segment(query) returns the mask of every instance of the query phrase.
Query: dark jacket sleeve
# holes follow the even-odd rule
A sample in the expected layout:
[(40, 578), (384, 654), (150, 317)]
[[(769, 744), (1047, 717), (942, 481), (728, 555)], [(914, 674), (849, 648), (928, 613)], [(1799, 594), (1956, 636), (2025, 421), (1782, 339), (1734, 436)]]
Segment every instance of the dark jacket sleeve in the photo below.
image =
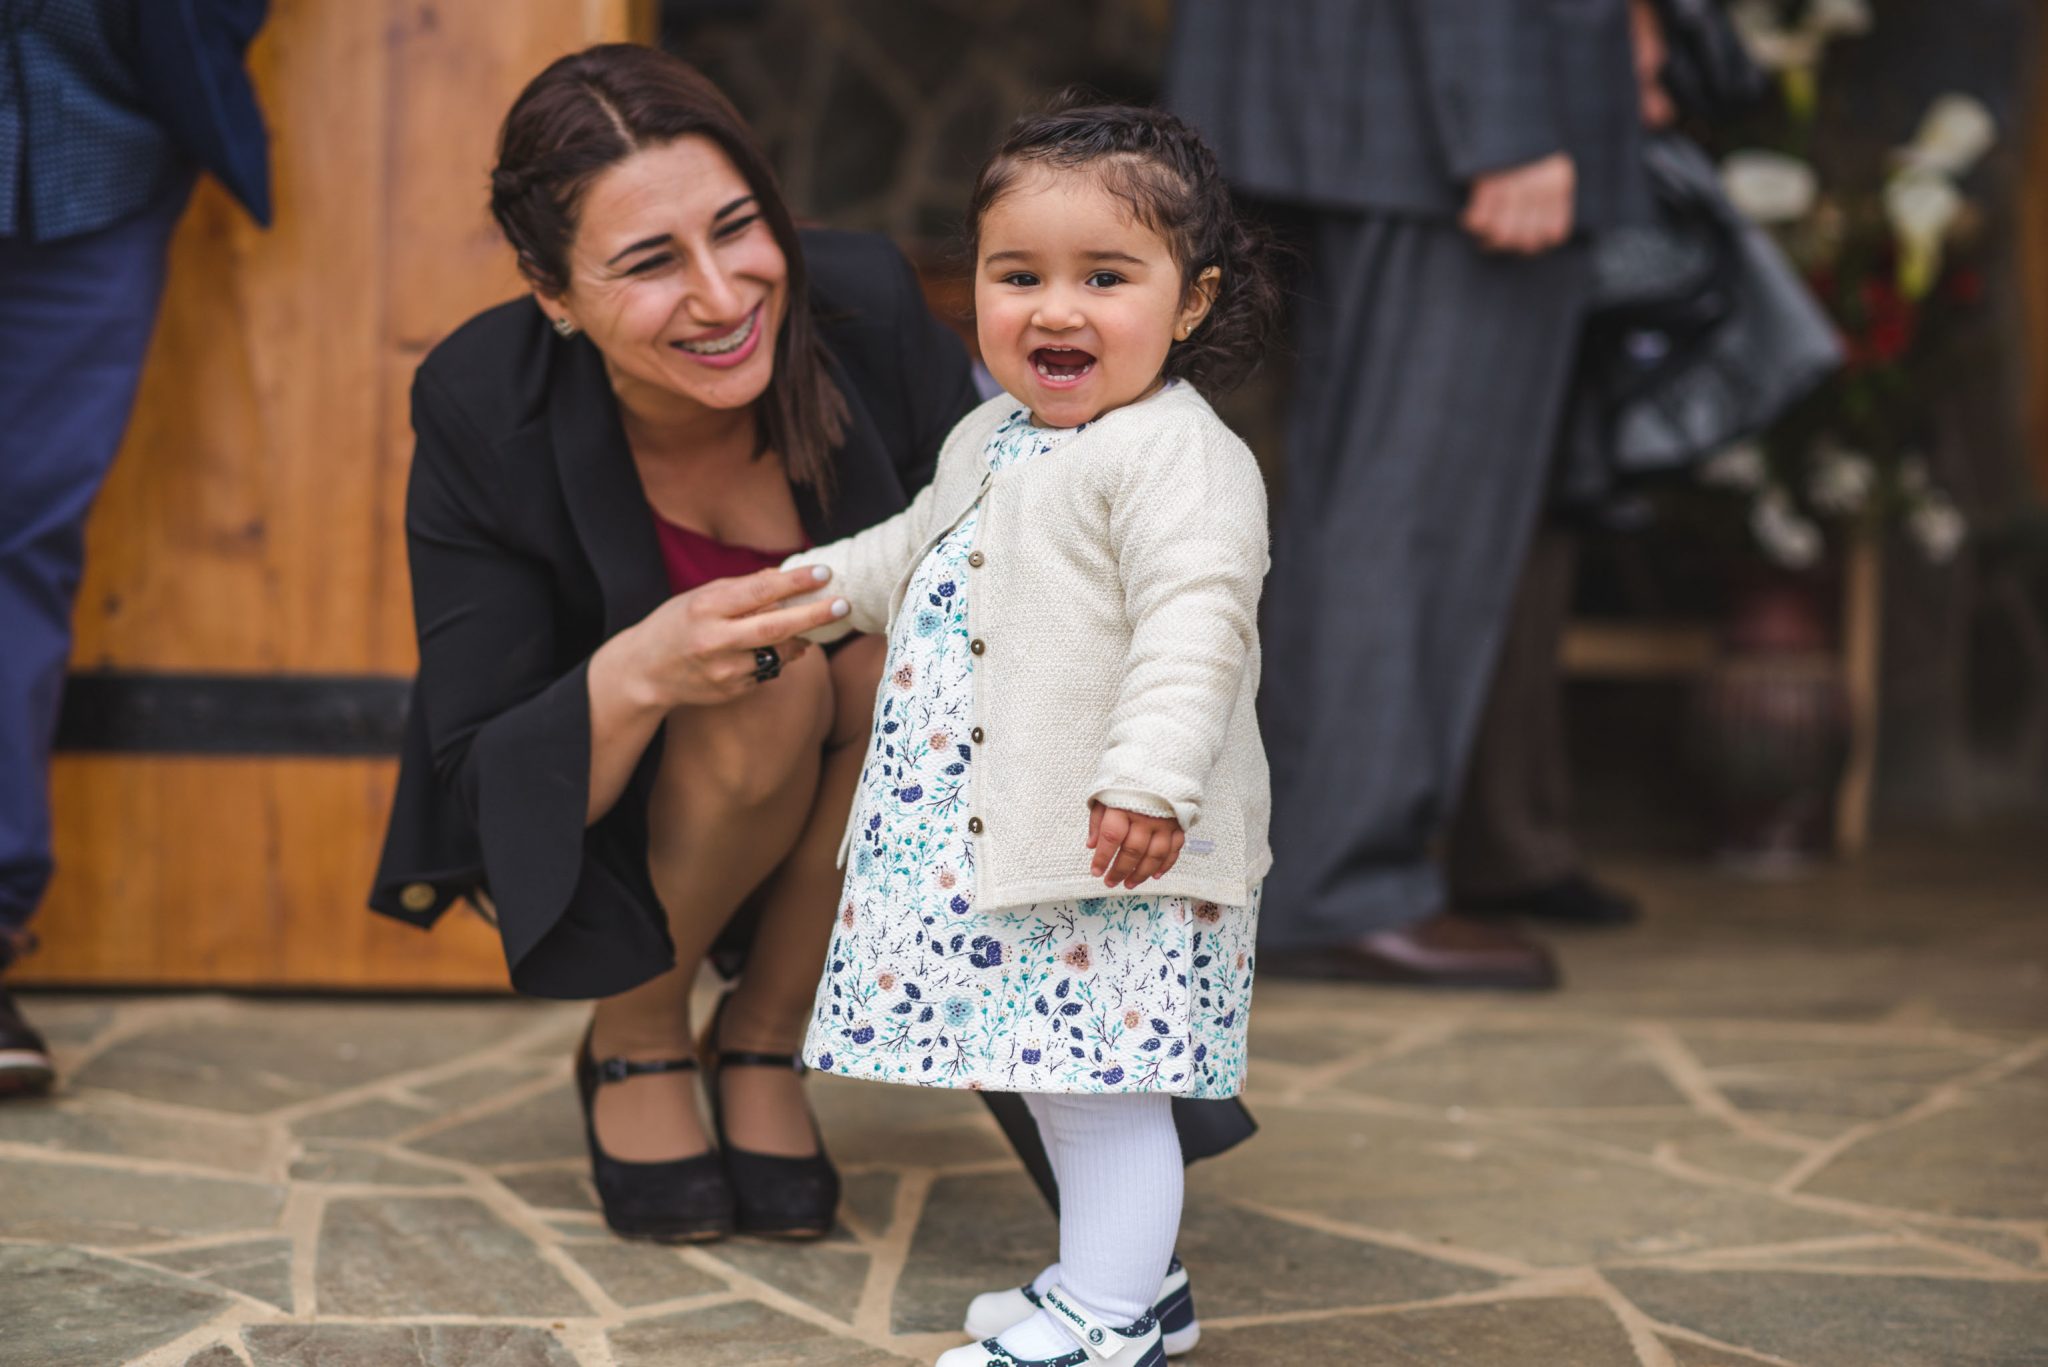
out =
[[(582, 879), (595, 875), (584, 853), (591, 748), (586, 658), (564, 671), (565, 644), (556, 639), (557, 608), (550, 568), (494, 533), (493, 490), (483, 474), (490, 446), (428, 371), (422, 371), (412, 392), (417, 448), (408, 490), (406, 521), (420, 659), (414, 706), (421, 709), (435, 773), (474, 826), (514, 985), (535, 992), (521, 964), (542, 937), (556, 930)], [(673, 959), (657, 928), (651, 964), (641, 961), (634, 980), (658, 971)], [(600, 995), (575, 983), (541, 995)]]
[(910, 439), (901, 451), (893, 453), (906, 491), (913, 494), (931, 481), (942, 444), (954, 425), (980, 402), (968, 353), (956, 333), (931, 313), (913, 267), (901, 253), (892, 251), (900, 278), (898, 290), (899, 316), (895, 334), (903, 340), (899, 373)]
[(1567, 147), (1554, 86), (1550, 34), (1552, 0), (1401, 0), (1423, 64), (1422, 79), (1448, 172), (1460, 181), (1538, 160)]

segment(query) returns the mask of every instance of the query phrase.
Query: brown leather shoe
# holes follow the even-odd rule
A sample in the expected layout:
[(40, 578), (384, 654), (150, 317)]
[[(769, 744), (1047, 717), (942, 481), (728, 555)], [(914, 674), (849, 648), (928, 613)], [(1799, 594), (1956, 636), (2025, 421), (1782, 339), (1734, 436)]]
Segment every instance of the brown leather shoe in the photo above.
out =
[(1333, 945), (1261, 951), (1256, 962), (1259, 974), (1288, 978), (1349, 981), (1454, 988), (1551, 989), (1561, 982), (1555, 962), (1547, 948), (1509, 929), (1442, 910), (1418, 922)]

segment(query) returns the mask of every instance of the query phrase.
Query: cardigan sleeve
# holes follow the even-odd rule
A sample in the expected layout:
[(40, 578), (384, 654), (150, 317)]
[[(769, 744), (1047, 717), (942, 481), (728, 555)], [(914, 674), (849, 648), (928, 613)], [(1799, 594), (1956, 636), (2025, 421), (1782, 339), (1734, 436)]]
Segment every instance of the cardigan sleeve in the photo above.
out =
[(1159, 815), (1167, 808), (1186, 830), (1198, 824), (1207, 781), (1223, 748), (1248, 656), (1256, 647), (1258, 602), (1268, 560), (1265, 488), (1252, 453), (1226, 427), (1214, 419), (1174, 424), (1153, 435), (1123, 468), (1112, 494), (1107, 523), (1130, 628), (1130, 645), (1111, 711), (1105, 748), (1090, 792), (1093, 800)]
[(886, 631), (893, 592), (934, 530), (931, 526), (940, 489), (956, 487), (963, 476), (958, 463), (979, 453), (969, 436), (962, 436), (972, 424), (962, 419), (947, 437), (940, 452), (936, 472), (903, 511), (880, 523), (848, 537), (792, 555), (783, 562), (782, 568), (822, 564), (833, 569), (833, 579), (819, 590), (791, 602), (804, 603), (835, 596), (848, 599), (849, 616), (805, 634), (808, 639), (824, 644), (852, 631), (878, 633)]
[(791, 606), (833, 597), (845, 597), (850, 609), (848, 616), (804, 634), (813, 642), (828, 643), (852, 632), (879, 633), (887, 629), (890, 600), (895, 586), (923, 541), (923, 531), (932, 510), (935, 480), (921, 489), (908, 507), (887, 520), (841, 540), (794, 554), (782, 563), (784, 569), (808, 565), (825, 565), (834, 572), (831, 581), (817, 591), (789, 601)]

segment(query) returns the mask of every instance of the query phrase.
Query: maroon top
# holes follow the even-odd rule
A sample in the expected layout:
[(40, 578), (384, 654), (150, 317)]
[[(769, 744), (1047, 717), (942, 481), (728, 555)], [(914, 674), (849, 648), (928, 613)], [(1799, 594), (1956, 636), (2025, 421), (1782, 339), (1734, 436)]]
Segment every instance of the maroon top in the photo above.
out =
[(670, 522), (656, 513), (655, 524), (672, 592), (681, 594), (717, 579), (735, 577), (777, 567), (791, 554), (812, 548), (809, 540), (790, 550), (772, 551), (728, 543)]

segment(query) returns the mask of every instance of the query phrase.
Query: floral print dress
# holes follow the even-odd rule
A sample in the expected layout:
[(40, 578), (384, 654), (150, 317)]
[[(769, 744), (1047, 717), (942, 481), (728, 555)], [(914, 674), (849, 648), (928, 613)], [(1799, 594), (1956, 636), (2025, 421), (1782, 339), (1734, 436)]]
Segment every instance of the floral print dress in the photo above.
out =
[[(980, 522), (977, 504), (930, 550), (916, 569), (893, 627), (872, 735), (857, 795), (844, 894), (803, 1055), (809, 1067), (842, 1076), (917, 1085), (1033, 1092), (1153, 1092), (1204, 1098), (1235, 1096), (1243, 1086), (1257, 906), (1229, 907), (1182, 897), (1129, 895), (991, 908), (974, 905), (975, 842), (968, 832), (974, 659), (968, 647), (966, 563)], [(1038, 427), (1022, 407), (992, 435), (986, 457), (995, 472), (1043, 455), (1082, 430)], [(1076, 862), (1088, 854), (1077, 835)]]

